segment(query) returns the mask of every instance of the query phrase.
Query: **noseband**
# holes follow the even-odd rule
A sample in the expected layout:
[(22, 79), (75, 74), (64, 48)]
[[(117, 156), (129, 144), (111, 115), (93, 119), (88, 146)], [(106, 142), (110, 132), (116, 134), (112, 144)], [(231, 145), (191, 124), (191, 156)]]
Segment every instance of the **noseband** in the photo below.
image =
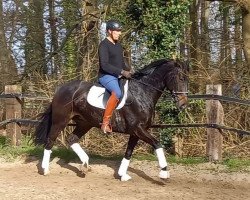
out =
[(188, 94), (188, 92), (182, 92), (176, 91), (178, 92), (173, 91), (172, 90), (171, 95), (175, 103), (176, 102), (181, 101), (181, 100), (186, 97), (182, 96), (181, 97), (180, 99), (179, 96), (177, 96), (182, 94), (187, 96)]

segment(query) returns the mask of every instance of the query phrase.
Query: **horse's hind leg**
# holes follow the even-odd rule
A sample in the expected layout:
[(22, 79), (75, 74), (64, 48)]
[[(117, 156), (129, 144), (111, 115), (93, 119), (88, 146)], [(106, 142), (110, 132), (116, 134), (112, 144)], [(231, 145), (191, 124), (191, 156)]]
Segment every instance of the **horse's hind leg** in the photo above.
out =
[(118, 171), (118, 175), (121, 177), (121, 181), (127, 181), (131, 179), (131, 177), (127, 174), (127, 170), (129, 166), (130, 160), (134, 149), (137, 144), (139, 139), (138, 137), (134, 135), (130, 135), (130, 136), (127, 147), (124, 158), (123, 159), (121, 162), (121, 164)]
[(61, 131), (65, 128), (68, 122), (64, 121), (54, 120), (51, 127), (47, 141), (45, 145), (43, 158), (42, 163), (43, 174), (46, 175), (49, 173), (49, 168), (50, 156), (52, 152), (52, 150), (51, 150), (54, 144), (56, 139)]
[(84, 135), (90, 130), (91, 126), (90, 126), (86, 123), (83, 121), (80, 122), (75, 120), (76, 122), (76, 126), (72, 134), (68, 136), (67, 141), (69, 145), (72, 149), (78, 156), (82, 163), (80, 167), (80, 171), (85, 172), (89, 171), (89, 157), (83, 149), (79, 144), (78, 141), (79, 143), (80, 138)]

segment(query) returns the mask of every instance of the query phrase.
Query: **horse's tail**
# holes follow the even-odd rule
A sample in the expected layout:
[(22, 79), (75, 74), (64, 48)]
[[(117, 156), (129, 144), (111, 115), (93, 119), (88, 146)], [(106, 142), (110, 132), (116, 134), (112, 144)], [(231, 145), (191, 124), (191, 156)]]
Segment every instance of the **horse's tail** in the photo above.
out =
[(46, 144), (48, 137), (48, 135), (50, 131), (52, 123), (52, 105), (51, 103), (45, 112), (44, 112), (40, 118), (40, 120), (41, 120), (36, 128), (34, 137), (35, 143), (35, 144), (40, 145)]

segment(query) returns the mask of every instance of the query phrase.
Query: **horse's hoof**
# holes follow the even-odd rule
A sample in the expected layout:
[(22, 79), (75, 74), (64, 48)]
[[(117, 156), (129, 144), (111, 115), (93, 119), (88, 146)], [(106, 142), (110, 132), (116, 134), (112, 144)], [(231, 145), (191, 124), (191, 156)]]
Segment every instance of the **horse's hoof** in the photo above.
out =
[(166, 179), (170, 178), (170, 172), (168, 171), (161, 170), (159, 174), (159, 177), (162, 179)]
[(124, 174), (126, 175), (121, 176), (121, 181), (127, 181), (131, 179), (132, 179), (128, 174)]
[(81, 163), (80, 168), (79, 170), (82, 172), (80, 173), (86, 174), (91, 171), (91, 167), (85, 163), (86, 164), (82, 164)]
[(43, 169), (43, 175), (45, 176), (49, 174), (50, 173), (49, 169)]

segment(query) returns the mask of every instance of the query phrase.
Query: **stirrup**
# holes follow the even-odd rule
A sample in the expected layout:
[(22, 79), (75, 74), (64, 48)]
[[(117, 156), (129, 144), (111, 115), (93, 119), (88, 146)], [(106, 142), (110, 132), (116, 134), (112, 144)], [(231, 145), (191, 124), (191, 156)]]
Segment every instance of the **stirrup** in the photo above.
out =
[(112, 133), (112, 128), (110, 124), (108, 123), (102, 123), (101, 128), (101, 129), (105, 134), (108, 133)]

